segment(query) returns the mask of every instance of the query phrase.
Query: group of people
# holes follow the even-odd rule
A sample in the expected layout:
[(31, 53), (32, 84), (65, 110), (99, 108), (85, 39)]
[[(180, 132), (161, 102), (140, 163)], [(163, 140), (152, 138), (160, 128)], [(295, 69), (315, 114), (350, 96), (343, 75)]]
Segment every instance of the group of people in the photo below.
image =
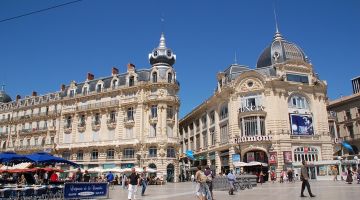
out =
[(213, 200), (213, 185), (212, 183), (213, 179), (215, 176), (208, 166), (206, 167), (204, 171), (202, 170), (201, 166), (198, 166), (195, 175), (193, 175), (192, 174), (191, 179), (195, 186), (195, 193), (196, 197), (200, 200)]
[(0, 176), (0, 181), (3, 183), (8, 183), (22, 185), (30, 185), (37, 184), (35, 185), (46, 184), (55, 183), (59, 181), (59, 176), (57, 172), (53, 171), (37, 171), (35, 172), (12, 173), (1, 173)]

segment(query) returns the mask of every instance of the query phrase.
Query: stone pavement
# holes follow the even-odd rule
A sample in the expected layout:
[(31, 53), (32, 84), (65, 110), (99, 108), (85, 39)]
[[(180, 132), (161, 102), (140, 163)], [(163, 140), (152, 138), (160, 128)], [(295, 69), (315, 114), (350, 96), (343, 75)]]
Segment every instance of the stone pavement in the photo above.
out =
[[(336, 182), (330, 181), (310, 181), (311, 188), (316, 197), (312, 198), (308, 197), (304, 198), (300, 198), (301, 182), (279, 184), (281, 183), (266, 183), (262, 185), (259, 185), (250, 190), (248, 189), (237, 192), (235, 192), (235, 195), (229, 196), (227, 191), (214, 191), (215, 200), (224, 200), (241, 199), (252, 200), (250, 199), (259, 200), (273, 200), (271, 199), (283, 200), (311, 199), (326, 200), (358, 199), (360, 195), (360, 184), (347, 184), (341, 181)], [(146, 193), (146, 196), (140, 196), (140, 190), (138, 191), (137, 200), (160, 200), (164, 199), (175, 200), (196, 200), (192, 183), (188, 182), (184, 183), (170, 183), (160, 186), (154, 185), (148, 186)], [(127, 190), (123, 190), (120, 186), (116, 186), (115, 188), (110, 190), (110, 199), (125, 200), (127, 199)], [(306, 189), (305, 191), (305, 195), (309, 196)]]

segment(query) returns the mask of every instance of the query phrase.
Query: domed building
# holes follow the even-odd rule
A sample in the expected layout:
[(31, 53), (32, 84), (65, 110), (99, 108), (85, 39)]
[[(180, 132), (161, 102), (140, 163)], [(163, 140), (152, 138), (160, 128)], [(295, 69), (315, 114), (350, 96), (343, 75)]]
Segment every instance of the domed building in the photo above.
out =
[(12, 101), (11, 97), (5, 92), (4, 87), (3, 85), (0, 91), (0, 104), (3, 103), (7, 103)]
[(213, 95), (181, 119), (179, 124), (182, 152), (192, 151), (195, 159), (191, 160), (184, 154), (181, 160), (180, 173), (190, 174), (194, 166), (209, 166), (216, 174), (223, 173), (230, 169), (234, 169), (238, 174), (241, 170), (250, 173), (259, 173), (261, 169), (266, 175), (270, 169), (279, 173), (284, 170), (295, 169), (295, 174), (299, 174), (300, 164), (304, 160), (310, 163), (310, 175), (312, 179), (332, 179), (328, 176), (331, 165), (338, 164), (332, 158), (332, 142), (329, 134), (328, 119), (326, 107), (327, 99), (327, 85), (325, 81), (319, 79), (301, 47), (287, 40), (286, 41), (277, 29), (273, 40), (261, 53), (257, 61), (256, 69), (252, 69), (244, 65), (232, 64), (225, 70), (217, 74), (217, 89)]
[(94, 74), (88, 73), (84, 81), (71, 81), (68, 85), (62, 84), (59, 90), (42, 96), (33, 91), (32, 96), (18, 97), (13, 101), (4, 91), (0, 91), (0, 151), (15, 151), (19, 153), (30, 153), (38, 151), (45, 151), (75, 162), (81, 165), (83, 169), (98, 168), (107, 169), (111, 168), (150, 167), (157, 171), (150, 176), (164, 177), (168, 181), (173, 182), (177, 181), (179, 171), (178, 166), (177, 152), (179, 151), (178, 124), (178, 112), (180, 104), (178, 95), (179, 85), (173, 65), (175, 64), (176, 56), (171, 49), (166, 47), (165, 36), (161, 34), (159, 45), (150, 53), (149, 60), (151, 66), (144, 68), (138, 68), (133, 64), (129, 63), (122, 72), (116, 67), (112, 68), (110, 76), (95, 78)]

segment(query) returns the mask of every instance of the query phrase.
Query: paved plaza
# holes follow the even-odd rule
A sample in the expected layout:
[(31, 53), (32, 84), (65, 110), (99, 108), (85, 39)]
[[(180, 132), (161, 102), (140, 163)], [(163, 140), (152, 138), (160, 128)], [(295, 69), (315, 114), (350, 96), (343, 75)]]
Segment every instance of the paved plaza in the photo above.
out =
[[(301, 181), (296, 183), (287, 183), (283, 184), (277, 183), (266, 183), (262, 185), (259, 185), (250, 190), (244, 190), (237, 192), (232, 196), (228, 195), (227, 191), (214, 191), (215, 200), (247, 199), (262, 200), (269, 200), (274, 199), (283, 200), (310, 199), (310, 197), (302, 198), (300, 196)], [(310, 181), (312, 191), (316, 195), (315, 199), (327, 200), (356, 199), (360, 196), (360, 184), (353, 184), (349, 185), (344, 182), (338, 181), (339, 182), (325, 181)], [(193, 183), (185, 182), (187, 183), (171, 183), (161, 186), (154, 186), (152, 185), (147, 188), (146, 196), (140, 196), (140, 191), (138, 191), (136, 198), (138, 200), (158, 200), (162, 199), (181, 200), (190, 200), (195, 199)], [(127, 199), (127, 191), (118, 186), (111, 190), (110, 191), (110, 199), (116, 199), (123, 200)], [(309, 196), (306, 190), (305, 195)]]

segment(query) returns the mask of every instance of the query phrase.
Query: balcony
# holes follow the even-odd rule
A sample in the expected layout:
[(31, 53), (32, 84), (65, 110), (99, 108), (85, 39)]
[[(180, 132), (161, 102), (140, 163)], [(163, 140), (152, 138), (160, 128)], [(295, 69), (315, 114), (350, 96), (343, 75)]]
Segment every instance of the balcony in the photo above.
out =
[(68, 125), (64, 125), (63, 129), (64, 127), (64, 132), (67, 133), (71, 133), (72, 132), (72, 128), (71, 124), (66, 124)]
[(111, 118), (107, 120), (107, 127), (110, 129), (115, 129), (116, 127), (116, 119), (115, 118)]
[(172, 118), (167, 118), (167, 124), (172, 125), (176, 124), (175, 123), (175, 121), (174, 117)]
[(149, 120), (150, 124), (156, 124), (158, 121), (158, 117), (156, 116), (149, 116)]
[(80, 122), (78, 125), (78, 131), (80, 132), (84, 132), (86, 130), (86, 126), (85, 122)]
[(97, 109), (113, 107), (117, 107), (119, 105), (119, 101), (117, 100), (113, 100), (109, 101), (96, 103), (80, 106), (77, 107), (77, 111), (85, 111)]
[(31, 132), (33, 130), (29, 128), (27, 129), (22, 129), (18, 132), (21, 134), (27, 134)]
[(101, 124), (100, 121), (95, 121), (93, 122), (92, 123), (92, 130), (95, 131), (101, 130), (100, 129)]
[(124, 119), (124, 123), (126, 127), (131, 127), (135, 125), (135, 122), (133, 116), (126, 116)]

